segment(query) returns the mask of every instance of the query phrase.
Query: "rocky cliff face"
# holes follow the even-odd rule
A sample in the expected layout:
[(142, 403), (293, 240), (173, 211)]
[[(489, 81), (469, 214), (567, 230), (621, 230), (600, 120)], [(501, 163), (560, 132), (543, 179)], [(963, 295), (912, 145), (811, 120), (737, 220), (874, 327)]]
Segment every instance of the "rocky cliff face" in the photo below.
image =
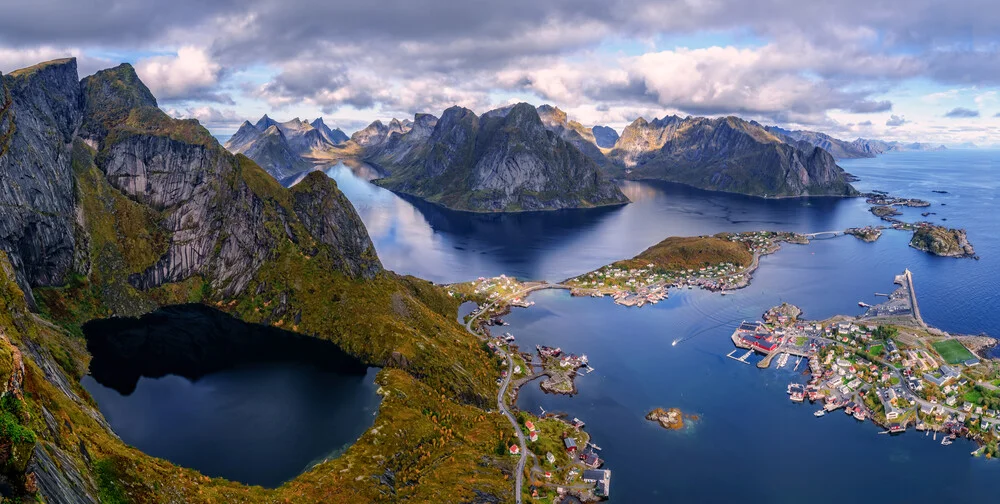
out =
[(767, 131), (758, 124), (733, 117), (712, 119), (692, 117), (684, 119), (673, 116), (648, 122), (640, 118), (627, 127), (609, 156), (630, 177), (668, 180), (706, 189), (769, 197), (820, 195), (850, 196), (858, 194), (847, 181), (843, 171), (827, 151), (815, 147), (804, 150)]
[[(11, 89), (12, 107), (17, 128), (7, 153), (0, 158), (0, 171), (5, 181), (0, 190), (5, 219), (0, 220), (0, 247), (10, 254), (25, 292), (36, 286), (61, 285), (73, 271), (87, 276), (102, 251), (91, 250), (97, 242), (128, 240), (135, 222), (119, 222), (118, 237), (96, 237), (88, 232), (102, 216), (89, 215), (87, 210), (101, 205), (86, 205), (100, 198), (84, 191), (104, 191), (103, 205), (120, 214), (127, 207), (158, 227), (156, 233), (165, 237), (162, 250), (150, 251), (152, 260), (131, 262), (145, 267), (132, 271), (127, 282), (141, 291), (199, 276), (209, 280), (213, 288), (228, 296), (242, 292), (281, 241), (324, 243), (338, 248), (338, 264), (348, 276), (369, 277), (381, 269), (373, 248), (354, 209), (332, 184), (316, 181), (297, 194), (301, 204), (330, 214), (303, 217), (294, 211), (290, 198), (249, 159), (228, 154), (196, 121), (175, 121), (157, 109), (155, 100), (128, 64), (77, 80), (75, 60), (61, 60), (22, 70), (2, 78)], [(103, 179), (82, 184), (76, 178), (87, 173), (101, 173)], [(281, 137), (274, 125), (261, 138)]]
[(19, 285), (61, 285), (78, 264), (74, 208), (74, 185), (70, 163), (70, 145), (82, 122), (84, 104), (74, 59), (53, 61), (17, 71), (2, 77), (4, 85), (10, 91), (11, 101), (8, 107), (8, 121), (13, 117), (13, 133), (8, 140), (6, 154), (0, 157), (0, 208), (4, 217), (0, 220), (0, 248), (8, 253), (17, 271)]
[[(383, 156), (375, 159), (392, 174), (378, 183), (393, 190), (420, 197), (451, 208), (489, 212), (539, 210), (627, 203), (627, 199), (616, 186), (602, 175), (596, 163), (559, 134), (547, 128), (535, 108), (527, 104), (520, 104), (490, 112), (480, 118), (468, 109), (453, 107), (445, 111), (424, 142), (401, 157)], [(405, 135), (425, 135), (426, 131), (415, 127)]]
[(567, 114), (558, 108), (547, 105), (537, 107), (538, 114), (546, 128), (576, 148), (601, 168), (605, 168), (609, 165), (609, 161), (601, 150), (592, 131), (578, 122), (569, 120)]
[(349, 138), (340, 128), (330, 129), (325, 123), (321, 116), (310, 123), (312, 127), (319, 131), (323, 138), (329, 143), (334, 145), (341, 144), (349, 140)]

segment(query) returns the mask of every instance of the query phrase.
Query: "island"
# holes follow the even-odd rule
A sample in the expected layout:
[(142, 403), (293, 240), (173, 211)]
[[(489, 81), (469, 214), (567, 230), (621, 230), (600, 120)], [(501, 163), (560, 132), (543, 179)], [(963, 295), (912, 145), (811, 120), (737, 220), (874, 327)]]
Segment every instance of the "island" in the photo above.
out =
[(882, 236), (882, 230), (880, 227), (872, 226), (864, 226), (866, 227), (854, 228), (848, 228), (845, 232), (846, 234), (854, 236), (861, 240), (869, 243), (877, 241)]
[(572, 295), (600, 297), (611, 295), (618, 304), (641, 307), (647, 303), (654, 304), (666, 298), (669, 288), (701, 288), (722, 293), (747, 286), (761, 256), (777, 252), (781, 243), (808, 244), (808, 237), (799, 233), (760, 231), (757, 232), (723, 233), (712, 236), (688, 237), (670, 237), (651, 247), (631, 259), (619, 261), (563, 282), (572, 289)]
[(919, 223), (916, 228), (909, 244), (913, 248), (939, 256), (960, 258), (965, 257), (977, 257), (974, 248), (968, 240), (965, 229), (953, 229), (928, 223)]
[[(678, 430), (684, 427), (684, 422), (685, 416), (679, 408), (671, 408), (667, 410), (658, 407), (649, 412), (645, 418), (651, 421), (656, 422), (665, 429), (670, 430)], [(694, 417), (689, 415), (688, 419), (694, 419)]]

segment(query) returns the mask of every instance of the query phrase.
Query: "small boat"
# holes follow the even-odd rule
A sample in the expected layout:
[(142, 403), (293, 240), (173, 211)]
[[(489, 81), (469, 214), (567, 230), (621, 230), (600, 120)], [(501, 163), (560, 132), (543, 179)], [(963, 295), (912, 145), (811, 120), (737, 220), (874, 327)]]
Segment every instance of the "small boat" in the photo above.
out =
[(826, 410), (825, 409), (821, 409), (813, 413), (815, 417), (820, 417), (825, 416), (826, 412)]
[(941, 445), (946, 446), (952, 444), (952, 440), (948, 437), (946, 437), (942, 439)]

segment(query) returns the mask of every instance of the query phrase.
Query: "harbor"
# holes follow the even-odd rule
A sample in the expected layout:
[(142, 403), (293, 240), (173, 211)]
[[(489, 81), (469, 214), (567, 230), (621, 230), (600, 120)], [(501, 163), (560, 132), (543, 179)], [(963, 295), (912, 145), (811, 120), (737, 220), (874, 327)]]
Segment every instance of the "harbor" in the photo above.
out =
[(786, 304), (769, 310), (763, 317), (768, 322), (742, 322), (730, 336), (735, 349), (726, 356), (745, 363), (753, 352), (764, 355), (756, 366), (764, 370), (776, 362), (776, 369), (785, 368), (792, 357), (797, 358), (793, 373), (804, 359), (808, 362), (808, 381), (788, 383), (787, 392), (791, 402), (823, 405), (813, 413), (817, 418), (840, 409), (859, 422), (872, 421), (885, 430), (879, 433), (901, 434), (909, 428), (942, 434), (945, 447), (960, 436), (980, 443), (981, 449), (974, 453), (996, 456), (1000, 434), (1000, 387), (985, 379), (1000, 370), (993, 361), (986, 363), (974, 357), (957, 338), (927, 326), (921, 317), (914, 290), (912, 273), (908, 269), (893, 279), (899, 287), (880, 304), (866, 305), (865, 313), (855, 318), (843, 316), (816, 322), (797, 319), (799, 310)]

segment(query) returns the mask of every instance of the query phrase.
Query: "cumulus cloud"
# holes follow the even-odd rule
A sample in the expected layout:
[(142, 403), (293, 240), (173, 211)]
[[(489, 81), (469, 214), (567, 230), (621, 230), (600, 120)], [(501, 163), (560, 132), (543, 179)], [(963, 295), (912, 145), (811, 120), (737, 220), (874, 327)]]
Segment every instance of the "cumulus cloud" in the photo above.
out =
[(891, 115), (889, 119), (886, 121), (885, 125), (889, 127), (896, 127), (904, 125), (908, 122), (903, 116), (899, 115)]
[(34, 65), (40, 62), (69, 57), (77, 58), (78, 71), (81, 77), (89, 75), (103, 68), (111, 67), (113, 63), (106, 59), (96, 58), (85, 55), (83, 50), (76, 48), (58, 48), (50, 46), (40, 46), (32, 48), (20, 48), (0, 47), (0, 71), (7, 73), (14, 70)]
[(220, 110), (209, 106), (201, 106), (182, 109), (173, 108), (166, 110), (167, 115), (180, 119), (196, 119), (204, 126), (210, 129), (235, 129), (245, 120), (235, 110), (229, 109)]
[(977, 110), (970, 109), (962, 107), (956, 107), (945, 114), (945, 117), (952, 118), (975, 118), (980, 116), (980, 112)]
[(160, 101), (185, 100), (201, 100), (233, 104), (232, 98), (228, 95), (220, 93), (215, 89), (223, 72), (222, 65), (212, 60), (203, 48), (187, 46), (178, 49), (176, 55), (156, 56), (139, 60), (135, 66), (138, 75)]
[[(887, 0), (875, 6), (868, 0), (805, 3), (800, 0), (618, 0), (510, 0), (503, 2), (456, 2), (445, 0), (386, 0), (378, 2), (331, 2), (323, 0), (221, 0), (210, 2), (178, 0), (153, 8), (141, 0), (39, 0), (6, 6), (0, 20), (0, 45), (21, 51), (50, 47), (80, 48), (81, 70), (88, 54), (176, 51), (175, 55), (155, 56), (135, 62), (140, 74), (161, 101), (232, 103), (229, 92), (240, 92), (273, 108), (312, 107), (326, 111), (366, 111), (368, 115), (440, 110), (455, 103), (479, 110), (497, 100), (540, 98), (606, 122), (667, 113), (734, 114), (779, 122), (842, 128), (831, 116), (844, 117), (842, 124), (861, 124), (851, 114), (887, 113), (893, 109), (893, 91), (909, 79), (921, 78), (959, 88), (924, 100), (945, 108), (966, 103), (948, 101), (959, 94), (1000, 84), (1000, 38), (1000, 11), (988, 1)], [(754, 42), (737, 47), (666, 47), (657, 45), (661, 35), (681, 37), (705, 34), (736, 34)], [(230, 76), (254, 74), (237, 83)]]

